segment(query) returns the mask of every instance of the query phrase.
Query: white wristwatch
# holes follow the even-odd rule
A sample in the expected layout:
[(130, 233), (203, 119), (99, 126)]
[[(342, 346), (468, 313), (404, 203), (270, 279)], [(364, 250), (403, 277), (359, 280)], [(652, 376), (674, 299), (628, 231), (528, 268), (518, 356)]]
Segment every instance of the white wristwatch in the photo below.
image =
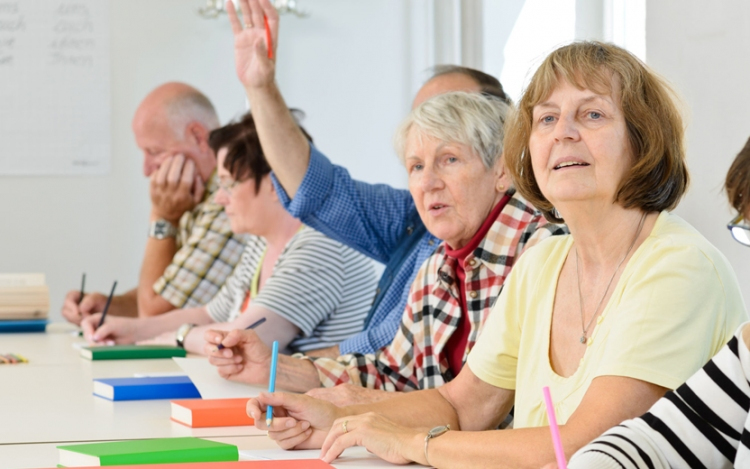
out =
[(177, 346), (184, 349), (184, 343), (185, 339), (188, 334), (193, 328), (197, 326), (196, 324), (188, 323), (183, 324), (177, 329), (175, 339)]
[(176, 237), (178, 232), (176, 227), (170, 222), (164, 219), (160, 218), (150, 223), (148, 235), (153, 238), (161, 240), (171, 237)]

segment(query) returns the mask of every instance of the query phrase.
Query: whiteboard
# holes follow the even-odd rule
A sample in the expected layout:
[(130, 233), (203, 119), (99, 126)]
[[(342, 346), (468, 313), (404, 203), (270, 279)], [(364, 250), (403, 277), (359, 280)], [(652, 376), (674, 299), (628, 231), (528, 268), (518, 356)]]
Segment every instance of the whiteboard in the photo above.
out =
[(111, 132), (110, 125), (109, 0), (0, 0), (0, 175), (59, 175), (104, 174), (110, 171)]

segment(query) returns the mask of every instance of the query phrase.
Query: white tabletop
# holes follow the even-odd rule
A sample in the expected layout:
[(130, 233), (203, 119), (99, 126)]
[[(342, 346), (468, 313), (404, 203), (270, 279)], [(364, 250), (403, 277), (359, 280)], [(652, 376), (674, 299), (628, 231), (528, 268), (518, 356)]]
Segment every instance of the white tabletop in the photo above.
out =
[[(21, 445), (0, 445), (0, 462), (2, 462), (2, 468), (22, 469), (53, 468), (57, 466), (58, 452), (55, 444), (45, 444)], [(333, 467), (340, 469), (376, 469), (395, 466), (367, 453), (364, 448), (350, 448), (342, 458), (333, 462)], [(241, 453), (240, 460), (256, 460), (265, 458), (252, 456), (252, 450), (261, 450), (260, 455), (265, 450), (279, 449), (266, 435), (257, 436), (241, 437), (209, 438), (216, 441), (236, 445)], [(297, 459), (296, 455), (291, 451), (289, 459)], [(311, 452), (305, 451), (305, 457), (312, 458), (317, 456), (306, 454)]]
[(134, 439), (187, 436), (210, 437), (221, 436), (258, 435), (263, 433), (251, 426), (193, 429), (170, 421), (171, 410), (169, 400), (124, 401), (112, 402), (92, 395), (93, 379), (111, 377), (131, 377), (136, 373), (179, 372), (179, 367), (170, 359), (90, 361), (82, 358), (71, 343), (82, 340), (67, 332), (52, 328), (53, 332), (42, 334), (0, 334), (0, 353), (19, 353), (29, 360), (28, 364), (0, 365), (0, 444), (43, 443)]
[[(92, 395), (92, 379), (110, 377), (131, 377), (137, 373), (166, 373), (182, 371), (172, 359), (90, 361), (82, 358), (72, 344), (83, 340), (71, 334), (73, 327), (63, 324), (52, 324), (46, 333), (0, 334), (0, 353), (14, 353), (23, 355), (30, 363), (14, 365), (0, 365), (0, 468), (54, 468), (58, 460), (56, 445), (85, 442), (191, 436), (202, 437), (237, 445), (240, 450), (271, 450), (279, 448), (263, 432), (251, 427), (222, 427), (193, 429), (170, 421), (171, 408), (168, 400), (124, 401), (112, 402)], [(362, 447), (347, 452), (355, 456), (336, 461), (334, 467), (376, 468), (389, 464), (367, 454)]]

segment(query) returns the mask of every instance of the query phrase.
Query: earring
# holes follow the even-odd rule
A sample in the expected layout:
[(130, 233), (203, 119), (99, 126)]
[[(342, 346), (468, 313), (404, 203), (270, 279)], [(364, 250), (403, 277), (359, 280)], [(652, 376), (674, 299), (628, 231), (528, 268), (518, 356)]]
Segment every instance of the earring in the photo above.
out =
[(497, 186), (499, 192), (504, 192), (505, 190), (505, 186), (503, 184), (499, 184), (498, 187)]

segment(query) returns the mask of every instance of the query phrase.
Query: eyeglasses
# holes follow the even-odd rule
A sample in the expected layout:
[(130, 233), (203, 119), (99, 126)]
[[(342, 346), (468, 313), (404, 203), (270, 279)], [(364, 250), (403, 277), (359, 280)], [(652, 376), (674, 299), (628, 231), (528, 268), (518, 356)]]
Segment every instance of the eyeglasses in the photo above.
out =
[(747, 224), (743, 223), (745, 221), (743, 215), (739, 215), (727, 224), (727, 228), (730, 230), (733, 237), (736, 241), (746, 246), (750, 246), (750, 228)]
[(233, 190), (240, 182), (235, 180), (228, 181), (224, 180), (219, 180), (218, 184), (220, 189), (223, 189), (227, 194), (231, 195)]

